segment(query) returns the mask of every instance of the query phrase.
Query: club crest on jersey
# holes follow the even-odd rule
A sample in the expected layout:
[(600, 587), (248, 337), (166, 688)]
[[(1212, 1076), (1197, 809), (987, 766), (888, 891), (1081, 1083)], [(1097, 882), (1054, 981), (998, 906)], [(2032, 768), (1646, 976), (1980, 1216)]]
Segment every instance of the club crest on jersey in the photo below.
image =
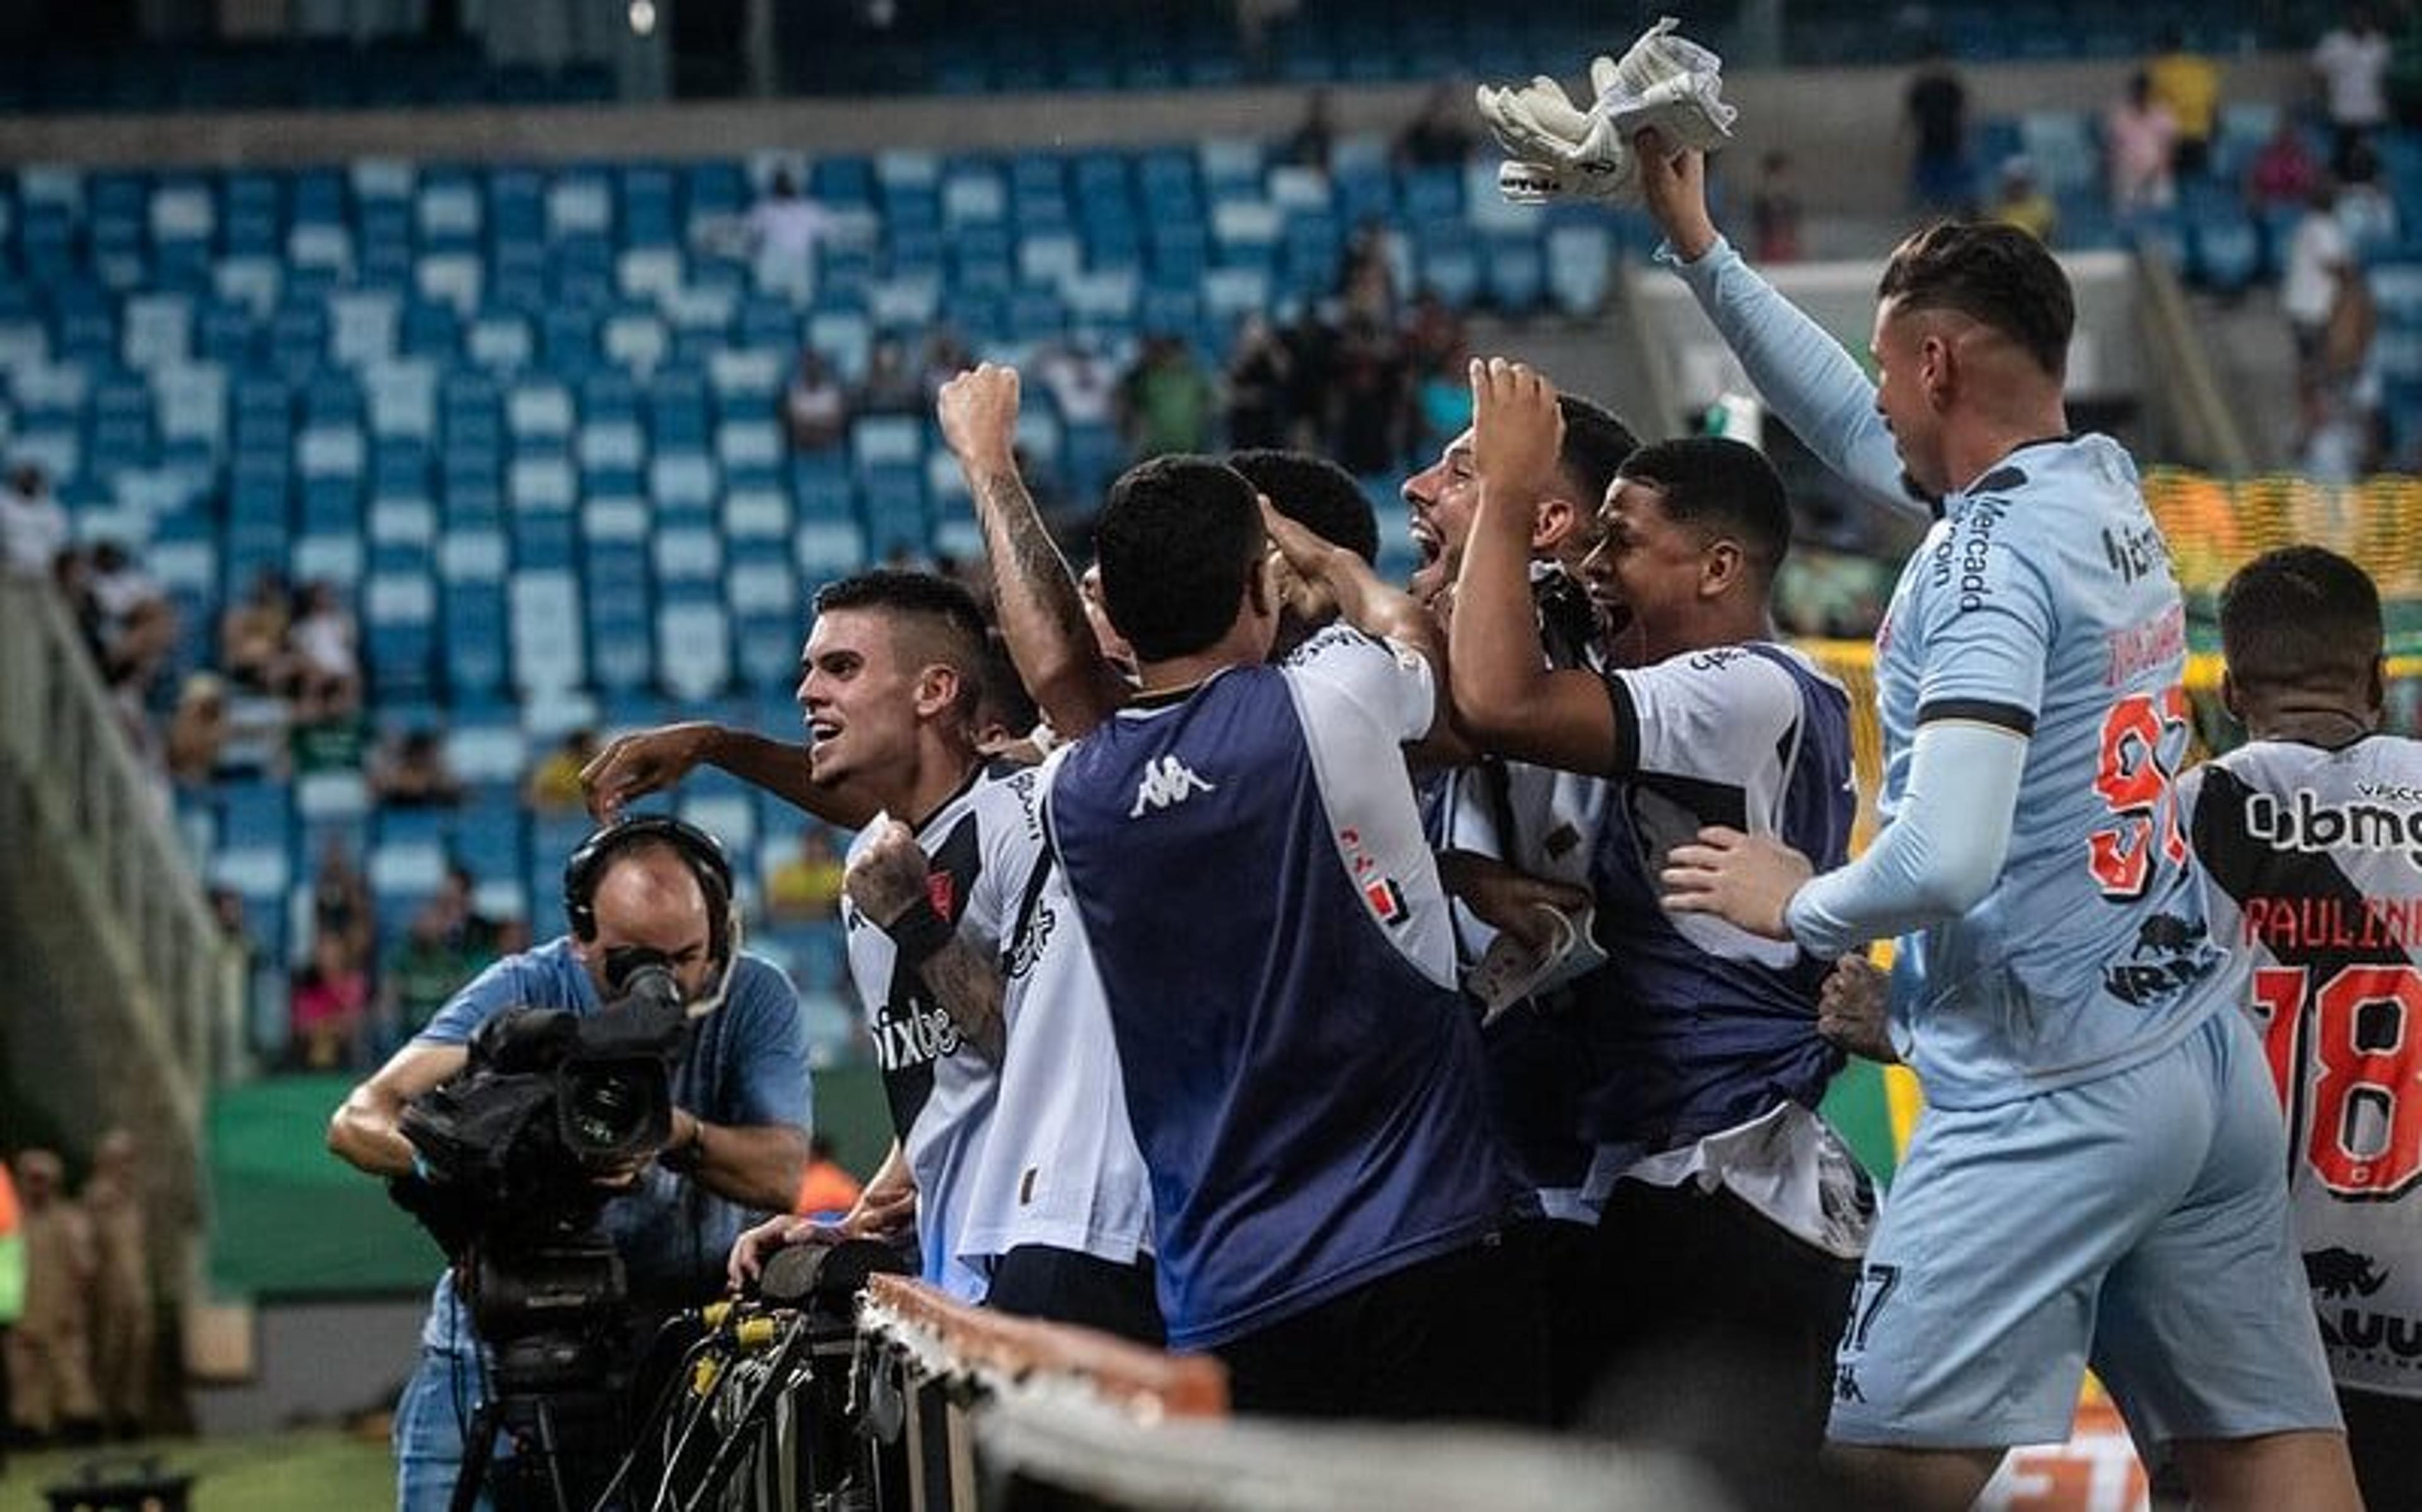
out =
[(1146, 763), (1129, 816), (1133, 819), (1184, 803), (1196, 792), (1213, 792), (1217, 788), (1190, 769), (1174, 754), (1168, 754)]
[(1359, 829), (1347, 828), (1338, 832), (1338, 840), (1355, 881), (1369, 908), (1381, 922), (1392, 927), (1407, 922), (1412, 914), (1398, 881), (1385, 874), (1364, 845)]
[(948, 872), (930, 872), (926, 879), (926, 890), (929, 901), (935, 912), (946, 922), (952, 922), (955, 917), (955, 885), (952, 877)]

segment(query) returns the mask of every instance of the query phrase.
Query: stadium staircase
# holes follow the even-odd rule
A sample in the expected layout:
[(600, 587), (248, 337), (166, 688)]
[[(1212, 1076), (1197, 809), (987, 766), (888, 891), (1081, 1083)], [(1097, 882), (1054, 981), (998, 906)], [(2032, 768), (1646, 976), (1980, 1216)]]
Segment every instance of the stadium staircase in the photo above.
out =
[(78, 1153), (111, 1125), (133, 1130), (144, 1154), (155, 1271), (180, 1292), (201, 1231), (200, 1125), (208, 1089), (238, 1068), (244, 963), (218, 928), (155, 785), (143, 772), (66, 610), (44, 583), (0, 581), (0, 975), (9, 998), (0, 1016), (0, 1101), (12, 1145), (40, 1141)]

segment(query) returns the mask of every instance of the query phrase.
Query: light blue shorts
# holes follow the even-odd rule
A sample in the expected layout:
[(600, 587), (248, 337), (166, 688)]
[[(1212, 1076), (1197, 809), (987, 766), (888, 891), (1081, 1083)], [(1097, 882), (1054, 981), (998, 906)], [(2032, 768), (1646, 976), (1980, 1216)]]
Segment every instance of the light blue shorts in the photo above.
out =
[(2086, 1364), (2103, 1378), (2147, 1455), (2173, 1441), (2339, 1427), (2340, 1421), (2289, 1221), (2285, 1131), (2258, 1042), (2241, 1015), (2223, 1009), (2166, 1053), (2111, 1077), (1986, 1108), (1926, 1111), (1883, 1208), (1839, 1348), (1830, 1438), (1842, 1443), (1925, 1448), (1986, 1448), (2067, 1440)]

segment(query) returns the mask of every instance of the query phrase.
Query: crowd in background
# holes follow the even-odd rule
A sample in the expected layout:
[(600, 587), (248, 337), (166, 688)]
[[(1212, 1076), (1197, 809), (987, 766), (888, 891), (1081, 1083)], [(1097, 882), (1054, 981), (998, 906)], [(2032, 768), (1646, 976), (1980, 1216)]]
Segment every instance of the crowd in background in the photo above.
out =
[(24, 1148), (0, 1171), (0, 1298), (14, 1301), (14, 1311), (0, 1309), (0, 1357), (6, 1357), (0, 1431), (11, 1444), (37, 1445), (57, 1440), (88, 1443), (103, 1436), (133, 1438), (153, 1426), (154, 1380), (163, 1366), (144, 1207), (139, 1146), (130, 1132), (113, 1129), (99, 1140), (84, 1184), (71, 1196), (64, 1161), (49, 1148)]

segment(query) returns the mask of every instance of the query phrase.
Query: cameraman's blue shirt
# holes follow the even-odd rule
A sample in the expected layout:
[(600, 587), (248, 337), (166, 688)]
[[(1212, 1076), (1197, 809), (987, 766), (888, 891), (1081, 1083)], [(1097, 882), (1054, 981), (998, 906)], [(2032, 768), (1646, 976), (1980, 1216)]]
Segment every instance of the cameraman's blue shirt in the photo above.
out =
[[(724, 1005), (695, 1022), (691, 1040), (672, 1076), (673, 1102), (707, 1122), (729, 1126), (790, 1124), (806, 1132), (812, 1125), (806, 1033), (792, 983), (778, 967), (744, 951)], [(650, 1162), (632, 1192), (606, 1204), (602, 1224), (623, 1258), (634, 1300), (643, 1305), (688, 1305), (721, 1289), (726, 1257), (742, 1229), (759, 1216)], [(414, 1041), (424, 1046), (466, 1044), (475, 1029), (493, 1015), (513, 1007), (564, 1008), (588, 1016), (603, 1007), (591, 979), (574, 953), (570, 937), (497, 961), (454, 995)], [(457, 1301), (448, 1276), (440, 1276), (423, 1334), (424, 1348), (457, 1349), (468, 1339), (468, 1309)]]

